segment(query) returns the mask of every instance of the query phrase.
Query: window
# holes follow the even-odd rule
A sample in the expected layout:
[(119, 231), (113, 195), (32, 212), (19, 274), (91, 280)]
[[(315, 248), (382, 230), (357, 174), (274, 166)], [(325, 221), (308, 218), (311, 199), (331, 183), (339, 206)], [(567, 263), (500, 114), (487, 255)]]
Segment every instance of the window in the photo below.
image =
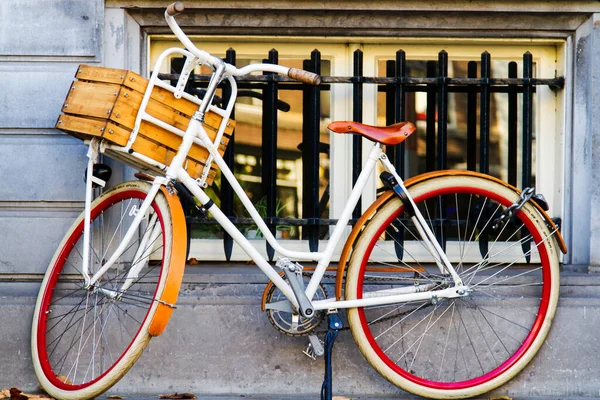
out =
[[(242, 39), (237, 37), (195, 37), (198, 47), (223, 58), (228, 48), (235, 48), (238, 66), (263, 61), (273, 47), (279, 51), (279, 64), (301, 68), (301, 60), (310, 58), (310, 52), (316, 48), (322, 53), (322, 75), (351, 76), (353, 52), (360, 48), (363, 52), (364, 76), (385, 76), (386, 61), (394, 58), (397, 50), (404, 49), (407, 59), (408, 75), (412, 77), (426, 76), (426, 62), (437, 59), (439, 50), (447, 50), (450, 60), (448, 77), (466, 77), (467, 61), (479, 60), (483, 51), (488, 51), (492, 58), (492, 77), (507, 77), (508, 61), (517, 61), (519, 72), (523, 53), (530, 51), (535, 58), (534, 76), (552, 78), (562, 67), (562, 43), (520, 41), (472, 41), (468, 44), (459, 44), (455, 41), (423, 41), (363, 40), (359, 43), (348, 43), (347, 39), (290, 38), (280, 39), (256, 37)], [(351, 136), (331, 134), (325, 129), (330, 120), (352, 120), (352, 87), (347, 84), (332, 84), (329, 92), (322, 91), (320, 142), (329, 145), (329, 153), (323, 152), (320, 158), (320, 198), (329, 188), (330, 200), (321, 218), (338, 218), (351, 189), (352, 141)], [(556, 215), (560, 215), (562, 206), (559, 191), (562, 179), (562, 150), (560, 146), (562, 133), (562, 99), (545, 86), (538, 86), (535, 94), (533, 171), (535, 175), (536, 191), (545, 195)], [(290, 105), (290, 112), (278, 112), (277, 190), (278, 200), (277, 208), (279, 217), (302, 217), (302, 161), (297, 146), (302, 142), (302, 93), (297, 91), (279, 89), (279, 98)], [(251, 97), (240, 97), (236, 106), (235, 173), (254, 202), (260, 204), (263, 197), (261, 186), (261, 100)], [(491, 147), (490, 173), (506, 181), (507, 145), (507, 116), (505, 93), (493, 93), (490, 120)], [(406, 119), (416, 122), (418, 130), (415, 139), (406, 144), (406, 177), (425, 172), (425, 152), (424, 137), (427, 95), (416, 91), (407, 100)], [(465, 93), (453, 93), (449, 95), (448, 132), (448, 168), (465, 169)], [(385, 116), (382, 93), (378, 94), (376, 85), (364, 84), (363, 123), (385, 125)], [(195, 230), (191, 256), (202, 251), (203, 258), (224, 259), (223, 246), (206, 239), (214, 234)], [(153, 65), (162, 50), (180, 44), (170, 37), (156, 36), (151, 38), (149, 65)], [(286, 247), (307, 250), (307, 244), (302, 238), (301, 228), (292, 227), (278, 231), (278, 236), (291, 239)], [(362, 206), (365, 210), (375, 198), (379, 180), (374, 175), (363, 195)], [(246, 255), (234, 247), (233, 259), (245, 259)], [(265, 253), (265, 244), (258, 239), (255, 244), (259, 250)], [(245, 226), (247, 236), (256, 235), (251, 226)], [(245, 217), (242, 209), (236, 208), (237, 217)], [(365, 143), (363, 152), (369, 150)]]

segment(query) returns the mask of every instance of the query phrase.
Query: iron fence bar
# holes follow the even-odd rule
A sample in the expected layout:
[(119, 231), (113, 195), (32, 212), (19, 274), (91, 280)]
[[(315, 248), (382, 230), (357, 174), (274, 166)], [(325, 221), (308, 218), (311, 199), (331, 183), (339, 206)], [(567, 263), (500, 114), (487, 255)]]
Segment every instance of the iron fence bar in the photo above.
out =
[[(536, 86), (548, 86), (560, 89), (564, 88), (564, 78), (560, 77), (547, 79), (539, 79), (533, 78), (529, 79), (519, 78), (491, 78), (487, 79), (483, 78), (449, 78), (447, 80), (447, 85), (478, 85), (485, 84), (498, 86), (501, 85), (521, 85), (525, 83)], [(355, 77), (330, 77), (326, 76), (322, 78), (322, 84), (333, 83), (346, 83), (391, 84), (420, 84), (424, 85), (431, 84), (437, 84), (438, 77), (423, 77), (419, 78), (413, 77)]]
[[(436, 160), (435, 156), (436, 148), (436, 134), (435, 130), (436, 116), (436, 104), (437, 78), (433, 82), (427, 85), (426, 125), (426, 170), (427, 172), (435, 170)], [(435, 61), (428, 61), (426, 64), (427, 77), (435, 76), (437, 67)]]
[[(447, 82), (448, 68), (448, 56), (447, 51), (443, 50), (439, 52), (438, 59), (438, 109), (437, 116), (438, 114), (437, 158), (437, 170), (443, 170), (447, 169), (447, 146), (448, 98)], [(444, 196), (441, 196), (438, 206), (438, 209), (434, 211), (438, 219), (443, 223), (436, 231), (436, 237), (442, 249), (446, 250), (446, 236), (443, 222), (445, 216), (442, 210), (446, 209)]]
[[(277, 175), (277, 129), (278, 131), (276, 102), (278, 95), (277, 81), (272, 81), (267, 84), (263, 91), (262, 112), (262, 160), (261, 165), (262, 187), (263, 196), (266, 198), (266, 215), (268, 219), (276, 216), (276, 211), (277, 189), (276, 183)], [(273, 64), (278, 64), (278, 52), (274, 49), (270, 49), (268, 58), (262, 62)], [(274, 256), (274, 250), (267, 241), (266, 250), (270, 261)], [(269, 231), (275, 235), (275, 226), (271, 224), (267, 224)], [(265, 74), (273, 74), (268, 72)]]
[[(395, 108), (396, 110), (396, 94), (395, 85), (390, 84), (383, 87), (385, 95), (385, 109), (386, 125), (393, 125), (396, 121)], [(396, 72), (396, 60), (386, 60), (386, 76), (390, 77), (394, 77)], [(396, 151), (396, 146), (386, 146), (386, 154), (390, 160), (394, 163)]]
[[(405, 121), (405, 85), (397, 82), (392, 88), (394, 109), (392, 111), (393, 118), (390, 122), (395, 123)], [(395, 231), (386, 233), (387, 237), (391, 237), (393, 241), (395, 254), (399, 260), (403, 260), (404, 250), (404, 228)], [(405, 144), (401, 143), (398, 145), (394, 146), (394, 155), (390, 158), (400, 176), (404, 177)], [(389, 75), (400, 79), (406, 75), (406, 59), (404, 51), (398, 50), (396, 53), (396, 59), (392, 66), (395, 66), (394, 70), (389, 71)]]
[(438, 61), (438, 117), (437, 156), (437, 166), (438, 170), (442, 170), (447, 169), (447, 115), (448, 109), (447, 105), (448, 101), (448, 93), (446, 84), (448, 72), (448, 55), (446, 51), (443, 50), (439, 52)]
[[(507, 168), (508, 172), (507, 176), (509, 185), (517, 186), (517, 168), (518, 122), (517, 118), (518, 96), (516, 87), (510, 85), (508, 92), (508, 163)], [(508, 74), (509, 78), (517, 78), (517, 63), (513, 61), (508, 64)]]
[[(548, 86), (552, 88), (560, 89), (564, 88), (564, 77), (550, 78), (456, 78), (447, 77), (447, 83), (449, 86), (456, 85), (476, 85), (487, 84), (491, 86), (510, 85), (520, 85), (527, 84), (535, 86)], [(344, 77), (322, 76), (321, 86), (333, 83), (350, 83), (373, 84), (409, 84), (424, 85), (437, 83), (437, 77), (372, 77), (358, 76)], [(296, 84), (299, 89), (303, 85), (286, 76), (274, 75), (249, 75), (245, 76), (235, 77), (236, 81), (240, 83), (240, 88), (245, 83), (253, 82), (262, 83), (271, 82), (275, 81), (281, 83), (292, 85)], [(196, 74), (194, 78), (190, 78), (189, 82), (204, 82), (210, 80), (211, 75), (207, 74)], [(160, 73), (158, 79), (171, 80), (177, 80), (180, 74), (168, 74)]]
[[(352, 141), (353, 145), (352, 150), (352, 187), (355, 185), (362, 167), (362, 137), (359, 135), (352, 135)], [(353, 121), (359, 122), (363, 122), (363, 88), (362, 83), (357, 79), (353, 84)], [(354, 52), (353, 65), (353, 73), (355, 78), (360, 78), (363, 74), (363, 53), (359, 48)], [(353, 212), (353, 218), (358, 219), (362, 213), (362, 198), (360, 198)]]
[[(306, 227), (313, 225), (324, 226), (329, 226), (336, 225), (339, 219), (315, 218), (286, 218), (274, 217), (272, 218), (263, 218), (263, 220), (266, 224), (281, 225), (286, 225)], [(220, 224), (213, 218), (188, 216), (186, 219), (187, 223), (195, 224), (216, 225)], [(248, 226), (255, 226), (256, 222), (252, 218), (244, 217), (228, 217), (230, 221), (237, 225)], [(352, 225), (356, 223), (357, 219), (350, 219), (347, 225)]]
[[(530, 84), (524, 84), (523, 99), (523, 111), (522, 152), (522, 188), (531, 187), (532, 162), (532, 140), (533, 118), (533, 92)], [(525, 81), (532, 78), (533, 66), (532, 54), (527, 51), (523, 56), (523, 77)]]
[(486, 81), (481, 84), (480, 107), (480, 172), (485, 173), (489, 173), (489, 156), (490, 134), (490, 93), (488, 81), (487, 79), (490, 78), (491, 62), (490, 54), (486, 51), (484, 51), (481, 56), (481, 77)]
[[(474, 88), (477, 94), (479, 92), (480, 85), (455, 86), (446, 85), (448, 93), (470, 93)], [(427, 92), (427, 87), (424, 85), (405, 85), (405, 92)], [(511, 87), (507, 86), (494, 86), (488, 85), (490, 93), (508, 93)], [(516, 86), (515, 89), (517, 93), (522, 93), (524, 89), (522, 86)], [(385, 91), (383, 86), (379, 86), (378, 89), (380, 91)], [(535, 86), (531, 88), (534, 93), (537, 91)]]
[[(467, 93), (467, 169), (471, 171), (477, 171), (477, 100), (478, 86), (469, 86)], [(468, 70), (467, 73), (469, 78), (477, 78), (477, 62), (473, 61), (469, 61), (467, 66)]]
[[(394, 92), (395, 96), (395, 108), (394, 112), (395, 118), (395, 122), (403, 122), (407, 119), (405, 118), (406, 98), (406, 92), (405, 85), (401, 83), (396, 83)], [(399, 175), (403, 178), (405, 177), (405, 144), (404, 142), (396, 146), (395, 157), (392, 161)], [(401, 79), (405, 77), (407, 72), (406, 63), (406, 56), (404, 51), (398, 50), (396, 53), (396, 69), (395, 74), (397, 79)]]
[[(320, 128), (320, 91), (319, 87), (306, 84), (303, 93), (303, 128), (302, 151), (303, 179), (303, 218), (314, 219), (319, 219), (319, 150)], [(318, 251), (319, 227), (317, 224), (309, 224), (303, 231), (303, 237), (308, 239), (310, 251), (314, 252)], [(305, 70), (315, 73), (320, 74), (321, 70), (321, 53), (316, 49), (311, 52), (311, 59), (304, 61), (303, 66)]]
[[(536, 86), (544, 86), (555, 87), (561, 89), (564, 84), (564, 78), (546, 79), (533, 79), (529, 80), (521, 79), (510, 79), (511, 82), (498, 82), (501, 81), (509, 81), (509, 79), (497, 79), (489, 78), (488, 85), (491, 93), (508, 93), (512, 86), (516, 86), (517, 93), (523, 93), (523, 84), (531, 85), (534, 92)], [(346, 78), (339, 82), (330, 82), (334, 83), (391, 85), (404, 85), (406, 92), (427, 92), (427, 84), (437, 84), (437, 78), (411, 78), (406, 80), (398, 78), (374, 78), (369, 82), (353, 82), (353, 78)], [(248, 79), (242, 82), (238, 82), (238, 89), (253, 89), (262, 90), (269, 81), (274, 81), (284, 85), (285, 90), (303, 90), (304, 84), (288, 80), (284, 81), (278, 80), (265, 80), (262, 75), (252, 75), (253, 79)], [(484, 81), (479, 78), (468, 81), (468, 78), (445, 78), (449, 93), (468, 93), (470, 87), (479, 87)], [(192, 81), (191, 77), (189, 81), (198, 85), (207, 83), (211, 75), (196, 75)], [(175, 83), (180, 74), (159, 74), (159, 79), (173, 79)], [(322, 82), (319, 86), (320, 91), (330, 91), (331, 85)], [(380, 86), (378, 90), (384, 91), (384, 86)], [(328, 80), (328, 77), (323, 77), (323, 81)], [(408, 80), (417, 82), (407, 82)]]
[[(221, 208), (225, 215), (230, 217), (234, 216), (234, 190), (226, 179), (221, 179)], [(235, 130), (231, 135), (227, 148), (223, 156), (224, 160), (230, 169), (234, 172), (234, 166), (235, 162), (234, 158), (235, 150)], [(230, 261), (233, 247), (233, 238), (225, 231), (223, 243), (225, 256), (227, 261)], [(234, 49), (230, 48), (226, 53), (225, 61), (233, 65), (236, 65), (236, 53)], [(228, 84), (223, 87), (223, 99), (225, 104), (227, 104), (231, 96), (231, 88)], [(231, 114), (231, 118), (235, 120), (235, 107)]]

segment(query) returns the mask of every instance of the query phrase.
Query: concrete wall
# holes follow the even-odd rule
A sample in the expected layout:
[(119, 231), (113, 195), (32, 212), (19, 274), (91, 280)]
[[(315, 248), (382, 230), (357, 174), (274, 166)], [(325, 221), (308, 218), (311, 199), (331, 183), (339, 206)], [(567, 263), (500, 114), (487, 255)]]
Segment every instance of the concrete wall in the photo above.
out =
[[(79, 141), (52, 129), (78, 63), (91, 63), (140, 71), (144, 68), (145, 34), (167, 32), (161, 17), (164, 1), (74, 0), (22, 0), (0, 2), (0, 178), (0, 356), (0, 388), (15, 386), (32, 391), (37, 387), (29, 354), (29, 326), (41, 274), (68, 225), (82, 207), (85, 149)], [(571, 253), (565, 260), (569, 267), (600, 266), (600, 222), (594, 217), (600, 204), (600, 129), (594, 117), (600, 114), (600, 41), (599, 6), (595, 1), (557, 2), (528, 1), (506, 2), (458, 1), (446, 6), (424, 4), (415, 1), (397, 2), (377, 1), (369, 4), (370, 20), (356, 15), (365, 11), (363, 2), (349, 1), (339, 12), (321, 2), (247, 2), (240, 8), (227, 8), (228, 2), (208, 1), (187, 2), (190, 11), (180, 20), (193, 33), (321, 35), (326, 25), (328, 34), (345, 35), (374, 35), (561, 38), (567, 40), (566, 104), (565, 143), (565, 211), (563, 229)], [(264, 278), (235, 269), (196, 275), (197, 268), (189, 271), (179, 308), (164, 336), (152, 342), (148, 351), (123, 382), (114, 389), (114, 393), (190, 391), (200, 394), (318, 394), (322, 365), (305, 360), (300, 350), (306, 343), (275, 334), (258, 306)], [(563, 278), (562, 297), (556, 324), (547, 343), (532, 365), (513, 382), (496, 392), (513, 396), (546, 395), (550, 397), (600, 396), (600, 384), (597, 379), (600, 323), (599, 276), (569, 273)], [(335, 350), (336, 393), (359, 395), (398, 395), (402, 392), (386, 383), (362, 359), (348, 334), (343, 334)], [(115, 182), (126, 178), (131, 173), (115, 164)]]

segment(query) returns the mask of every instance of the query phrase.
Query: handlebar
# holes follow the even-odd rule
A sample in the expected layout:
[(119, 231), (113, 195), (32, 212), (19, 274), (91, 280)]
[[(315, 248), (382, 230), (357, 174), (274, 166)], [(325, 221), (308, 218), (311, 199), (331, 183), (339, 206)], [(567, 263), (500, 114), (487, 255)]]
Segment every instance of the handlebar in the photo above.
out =
[(289, 76), (289, 77), (298, 81), (318, 86), (321, 82), (321, 78), (318, 74), (295, 68), (289, 68), (272, 64), (255, 64), (239, 69), (230, 64), (224, 63), (221, 59), (217, 58), (202, 50), (198, 49), (181, 29), (175, 20), (174, 16), (184, 11), (185, 7), (183, 2), (178, 1), (169, 5), (165, 12), (165, 18), (169, 26), (178, 39), (186, 48), (189, 51), (203, 63), (215, 68), (219, 65), (225, 64), (225, 72), (233, 76), (239, 76), (248, 74), (251, 72), (262, 70), (263, 71), (273, 72)]
[(317, 74), (307, 71), (295, 68), (290, 68), (288, 74), (289, 77), (296, 80), (306, 83), (314, 85), (319, 85), (321, 82), (321, 76)]
[(178, 14), (183, 12), (185, 9), (184, 3), (180, 1), (178, 1), (169, 5), (166, 10), (166, 14), (172, 17)]

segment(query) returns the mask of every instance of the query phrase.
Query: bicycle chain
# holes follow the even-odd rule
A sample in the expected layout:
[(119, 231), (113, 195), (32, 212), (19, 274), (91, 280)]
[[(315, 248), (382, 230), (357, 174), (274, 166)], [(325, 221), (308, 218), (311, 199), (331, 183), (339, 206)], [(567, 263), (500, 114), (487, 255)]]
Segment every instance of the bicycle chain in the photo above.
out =
[[(272, 322), (270, 316), (269, 319), (272, 326), (278, 331), (283, 334), (287, 336), (294, 337), (305, 337), (314, 334), (316, 335), (321, 334), (326, 334), (328, 330), (316, 330), (320, 324), (316, 326), (313, 330), (307, 332), (301, 333), (292, 333), (279, 328), (276, 324)], [(415, 278), (393, 278), (373, 277), (365, 276), (363, 280), (374, 281), (387, 281), (410, 280), (415, 280)], [(414, 311), (415, 310), (408, 310), (408, 311), (401, 313), (389, 316), (376, 321), (372, 324), (377, 324), (391, 320), (400, 317), (402, 317)], [(336, 275), (328, 274), (324, 274), (323, 277), (324, 278), (336, 279)], [(302, 275), (306, 277), (310, 277), (314, 274), (311, 272), (303, 272)], [(346, 331), (350, 330), (350, 326), (345, 326), (342, 328), (338, 331)], [(431, 306), (434, 304), (429, 304), (421, 308), (426, 308)], [(326, 294), (325, 288), (323, 288), (323, 289)]]

